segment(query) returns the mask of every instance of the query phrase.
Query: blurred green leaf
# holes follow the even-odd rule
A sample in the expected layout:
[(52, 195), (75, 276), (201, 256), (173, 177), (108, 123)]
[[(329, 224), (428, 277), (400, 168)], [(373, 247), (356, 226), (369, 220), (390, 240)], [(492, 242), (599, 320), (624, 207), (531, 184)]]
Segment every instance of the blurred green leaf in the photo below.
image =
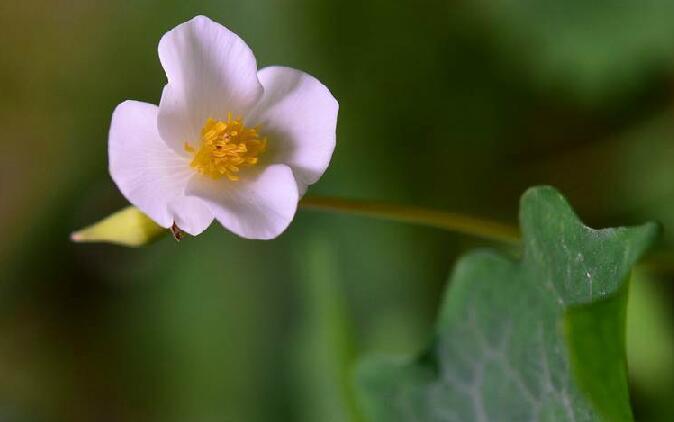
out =
[(627, 385), (625, 349), (625, 313), (628, 276), (633, 265), (658, 236), (658, 226), (651, 223), (639, 227), (593, 230), (582, 224), (564, 198), (551, 187), (531, 188), (521, 199), (520, 220), (523, 229), (524, 251), (521, 260), (513, 261), (492, 252), (471, 253), (458, 262), (438, 323), (436, 340), (428, 351), (411, 363), (372, 359), (360, 365), (358, 378), (364, 410), (374, 421), (441, 420), (632, 420)]
[(635, 415), (638, 420), (654, 421), (668, 421), (674, 413), (674, 334), (671, 323), (672, 319), (671, 310), (667, 308), (667, 297), (666, 282), (653, 276), (646, 271), (635, 271), (630, 287), (627, 315), (627, 355), (630, 379), (638, 400), (635, 407)]
[(297, 375), (294, 381), (298, 394), (295, 420), (306, 421), (328, 420), (335, 421), (360, 421), (355, 400), (349, 373), (355, 358), (354, 335), (349, 317), (349, 311), (340, 282), (340, 269), (335, 265), (334, 250), (326, 238), (317, 237), (309, 239), (297, 253), (297, 260), (302, 270), (298, 280), (302, 299), (299, 306), (301, 318), (298, 329), (296, 346), (293, 351), (293, 362)]
[(524, 1), (499, 0), (479, 3), (478, 13), (483, 14), (499, 35), (498, 41), (506, 44), (508, 53), (516, 59), (528, 64), (535, 79), (545, 85), (558, 87), (582, 100), (593, 103), (618, 95), (629, 93), (642, 85), (655, 73), (662, 73), (671, 69), (674, 62), (674, 2), (666, 0), (608, 0), (596, 2), (577, 0), (528, 0)]
[(669, 322), (671, 318), (665, 305), (657, 282), (642, 272), (637, 272), (630, 289), (627, 324), (627, 347), (630, 371), (636, 381), (645, 385), (652, 385), (657, 386), (670, 382), (674, 375), (674, 353), (671, 342), (673, 335), (671, 326)]

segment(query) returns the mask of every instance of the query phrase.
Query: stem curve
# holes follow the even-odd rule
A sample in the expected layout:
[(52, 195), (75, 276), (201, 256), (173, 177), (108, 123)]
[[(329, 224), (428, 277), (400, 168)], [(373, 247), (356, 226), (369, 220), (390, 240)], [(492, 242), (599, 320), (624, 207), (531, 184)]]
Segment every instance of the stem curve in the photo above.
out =
[(519, 241), (519, 230), (513, 226), (464, 214), (427, 209), (419, 207), (382, 202), (353, 200), (333, 197), (309, 197), (302, 198), (299, 205), (301, 209), (324, 211), (372, 217), (387, 220), (417, 224), (465, 234), (489, 240), (494, 240), (516, 245)]

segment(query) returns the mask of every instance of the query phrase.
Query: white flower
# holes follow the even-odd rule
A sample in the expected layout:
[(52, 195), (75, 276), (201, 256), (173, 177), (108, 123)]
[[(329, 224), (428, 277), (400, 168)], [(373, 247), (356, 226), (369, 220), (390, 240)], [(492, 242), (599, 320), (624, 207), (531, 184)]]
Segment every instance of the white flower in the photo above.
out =
[(327, 88), (311, 75), (286, 67), (267, 67), (258, 71), (255, 57), (245, 42), (225, 27), (201, 15), (178, 26), (163, 36), (158, 47), (159, 57), (168, 79), (159, 106), (135, 101), (122, 102), (114, 111), (109, 136), (109, 167), (112, 178), (128, 200), (162, 227), (169, 228), (174, 224), (191, 235), (200, 234), (215, 219), (229, 230), (245, 238), (264, 239), (274, 238), (284, 231), (293, 218), (300, 197), (309, 185), (315, 183), (328, 167), (335, 145), (338, 104)]

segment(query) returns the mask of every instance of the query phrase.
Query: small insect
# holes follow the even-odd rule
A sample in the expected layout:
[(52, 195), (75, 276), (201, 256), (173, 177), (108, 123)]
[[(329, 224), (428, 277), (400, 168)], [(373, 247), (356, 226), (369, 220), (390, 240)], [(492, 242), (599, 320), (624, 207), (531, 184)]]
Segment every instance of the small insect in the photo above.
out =
[(183, 230), (178, 227), (175, 222), (174, 222), (172, 226), (170, 227), (170, 231), (174, 239), (178, 242), (184, 237), (184, 233)]

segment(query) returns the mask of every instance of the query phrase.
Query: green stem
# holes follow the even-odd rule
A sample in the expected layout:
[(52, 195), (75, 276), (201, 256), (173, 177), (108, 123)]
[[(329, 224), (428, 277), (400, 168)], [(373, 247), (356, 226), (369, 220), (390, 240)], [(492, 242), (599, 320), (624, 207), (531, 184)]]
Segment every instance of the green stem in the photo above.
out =
[(425, 209), (419, 207), (380, 202), (350, 200), (331, 197), (305, 197), (300, 203), (301, 208), (309, 210), (316, 210), (347, 214), (359, 215), (383, 219), (417, 224), (465, 234), (485, 239), (515, 244), (519, 242), (519, 232), (517, 228), (509, 225), (462, 214)]

